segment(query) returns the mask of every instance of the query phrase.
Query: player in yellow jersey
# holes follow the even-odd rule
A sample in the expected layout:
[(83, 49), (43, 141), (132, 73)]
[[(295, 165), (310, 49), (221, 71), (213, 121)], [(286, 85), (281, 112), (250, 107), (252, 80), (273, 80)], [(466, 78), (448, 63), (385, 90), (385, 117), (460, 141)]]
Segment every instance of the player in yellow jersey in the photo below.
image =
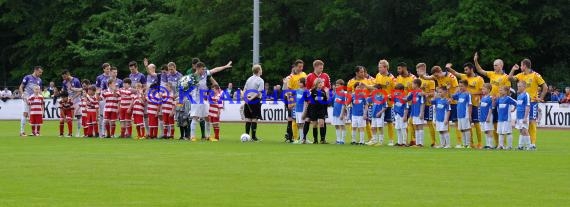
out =
[[(471, 63), (464, 63), (463, 68), (465, 73), (460, 73), (454, 70), (451, 64), (447, 69), (460, 80), (466, 80), (468, 84), (467, 87), (467, 92), (471, 94), (472, 109), (471, 118), (471, 122), (475, 126), (471, 128), (471, 137), (474, 137), (474, 130), (477, 137), (477, 148), (480, 149), (482, 148), (482, 133), (479, 121), (479, 105), (482, 93), (482, 90), (484, 82), (483, 78), (479, 76), (475, 73), (475, 66)], [(471, 142), (472, 148), (474, 148), (474, 142)]]
[[(527, 87), (526, 92), (531, 96), (531, 100), (529, 116), (530, 120), (529, 125), (529, 132), (531, 139), (531, 144), (530, 149), (535, 150), (536, 148), (536, 129), (538, 114), (538, 102), (543, 102), (545, 96), (547, 92), (547, 85), (542, 76), (531, 69), (531, 63), (530, 59), (523, 59), (521, 62), (521, 66), (515, 64), (509, 74), (509, 78), (513, 81), (522, 81), (526, 83)], [(519, 70), (521, 68), (522, 72), (514, 76), (515, 71)]]
[[(398, 63), (397, 68), (398, 75), (396, 78), (396, 84), (400, 83), (400, 84), (404, 85), (405, 91), (411, 91), (412, 89), (412, 83), (415, 78), (416, 80), (416, 77), (408, 71), (406, 62), (400, 62), (402, 63)], [(412, 119), (408, 119), (408, 125), (407, 130), (408, 128), (408, 134), (410, 137), (410, 141), (409, 146), (415, 146), (415, 128), (412, 122)]]
[[(434, 115), (433, 108), (431, 102), (435, 95), (435, 81), (431, 80), (424, 79), (420, 77), (420, 79), (422, 82), (421, 88), (424, 94), (425, 98), (425, 102), (424, 119), (427, 123), (426, 124), (432, 142), (431, 147), (435, 147), (437, 142), (436, 143), (435, 130), (433, 120), (433, 113)], [(425, 74), (427, 66), (425, 63), (418, 63), (416, 66), (416, 71), (420, 74)]]
[(288, 84), (287, 84), (289, 89), (294, 90), (300, 89), (299, 88), (299, 80), (302, 78), (306, 78), (307, 76), (308, 75), (304, 72), (303, 71), (304, 63), (303, 61), (299, 59), (294, 62), (294, 65), (293, 70), (290, 76)]
[(355, 70), (355, 77), (349, 80), (347, 84), (347, 91), (350, 93), (354, 93), (355, 83), (358, 82), (365, 84), (365, 88), (372, 89), (374, 86), (375, 80), (370, 78), (367, 72), (365, 67), (359, 66), (357, 66)]
[[(284, 84), (285, 89), (292, 90), (297, 90), (300, 88), (299, 83), (300, 78), (307, 78), (307, 73), (303, 72), (304, 62), (299, 59), (294, 62), (291, 74), (285, 79)], [(287, 132), (288, 136), (293, 136), (286, 138), (290, 141), (299, 141), (299, 132), (297, 124), (293, 124), (296, 118), (291, 116), (294, 109), (288, 109), (288, 119)], [(293, 97), (291, 93), (285, 94), (291, 97), (283, 100), (294, 101), (289, 99)]]
[[(474, 58), (474, 62), (478, 73), (489, 78), (491, 83), (492, 87), (490, 94), (494, 101), (500, 97), (499, 89), (505, 87), (505, 86), (510, 87), (511, 83), (509, 79), (507, 74), (503, 71), (504, 62), (500, 59), (494, 60), (493, 65), (493, 71), (486, 71), (482, 68), (478, 62), (478, 53), (475, 53)], [(497, 108), (493, 107), (492, 109), (493, 121), (495, 129), (497, 128), (498, 119), (498, 115)], [(493, 137), (495, 142), (495, 146), (498, 146), (498, 135), (496, 130), (493, 130)]]
[[(392, 91), (394, 89), (396, 80), (394, 76), (389, 72), (389, 62), (383, 59), (378, 62), (378, 73), (375, 78), (375, 83), (381, 85), (388, 95), (390, 99)], [(384, 117), (388, 130), (388, 136), (390, 140), (388, 146), (394, 146), (394, 132), (393, 115), (392, 111), (393, 103), (392, 101), (388, 101), (388, 106), (385, 111)]]
[[(446, 98), (450, 99), (450, 108), (451, 108), (449, 121), (453, 121), (453, 122), (457, 123), (457, 101), (451, 99), (450, 94), (455, 94), (458, 90), (458, 81), (456, 77), (452, 74), (446, 71), (443, 71), (440, 66), (433, 66), (431, 70), (432, 75), (428, 76), (424, 73), (419, 76), (425, 79), (437, 81), (437, 87), (444, 87), (448, 88), (448, 94)], [(456, 131), (457, 143), (456, 148), (462, 148), (461, 144), (462, 142), (462, 136), (458, 129), (458, 124), (455, 125)]]
[[(365, 67), (361, 66), (356, 66), (355, 71), (355, 77), (348, 81), (347, 86), (347, 90), (349, 94), (353, 94), (354, 90), (355, 83), (359, 82), (363, 84), (369, 91), (371, 91), (375, 90), (374, 86), (375, 84), (375, 80), (369, 76)], [(366, 119), (366, 125), (365, 130), (367, 137), (367, 141), (370, 141), (372, 138), (372, 131), (370, 123), (370, 119)], [(366, 108), (367, 112), (369, 112), (371, 108)]]

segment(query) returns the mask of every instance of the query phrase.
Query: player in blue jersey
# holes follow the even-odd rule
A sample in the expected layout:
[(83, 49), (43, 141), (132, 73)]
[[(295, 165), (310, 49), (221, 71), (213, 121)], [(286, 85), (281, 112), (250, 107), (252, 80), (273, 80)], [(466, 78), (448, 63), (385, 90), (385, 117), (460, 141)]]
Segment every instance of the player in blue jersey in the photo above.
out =
[(468, 84), (468, 80), (461, 80), (459, 83), (459, 92), (453, 95), (452, 98), (457, 101), (457, 122), (458, 128), (462, 134), (463, 142), (460, 146), (459, 142), (455, 148), (470, 148), (471, 144), (471, 134), (470, 132), (471, 128), (470, 117), (472, 113), (472, 109), (471, 94), (467, 90)]
[(489, 92), (492, 90), (492, 85), (489, 83), (484, 83), (482, 90), (482, 97), (480, 101), (479, 108), (479, 121), (481, 122), (481, 126), (482, 130), (485, 134), (486, 138), (486, 144), (484, 149), (490, 149), (494, 148), (493, 143), (493, 133), (494, 129), (493, 120), (493, 112), (492, 114), (493, 106), (493, 100)]
[(416, 141), (416, 146), (423, 147), (424, 143), (424, 135), (423, 126), (427, 123), (424, 119), (425, 111), (425, 99), (422, 92), (421, 88), (422, 82), (420, 79), (414, 79), (412, 82), (412, 91), (408, 94), (407, 99), (411, 104), (410, 109), (410, 118), (412, 118), (412, 124), (414, 125)]
[(409, 109), (404, 92), (404, 84), (399, 83), (395, 86), (395, 90), (393, 91), (394, 97), (393, 96), (394, 105), (393, 107), (395, 128), (397, 133), (398, 140), (396, 146), (407, 146), (407, 123), (408, 109)]
[[(515, 107), (517, 104), (516, 100), (515, 100), (508, 95), (510, 91), (510, 87), (506, 86), (500, 88), (499, 93), (500, 91), (500, 96), (497, 102), (498, 119), (497, 132), (499, 135), (499, 141), (497, 149), (512, 149), (512, 127), (510, 121), (511, 120), (510, 113), (511, 111), (510, 106)], [(505, 135), (507, 139), (507, 147), (504, 146)]]
[(433, 106), (435, 107), (435, 119), (436, 131), (438, 131), (440, 135), (440, 146), (436, 146), (436, 148), (442, 147), (445, 149), (451, 148), (449, 130), (449, 124), (451, 109), (450, 103), (447, 98), (448, 89), (444, 86), (440, 86), (437, 91), (436, 97), (431, 101)]
[(345, 118), (347, 114), (345, 104), (346, 106), (346, 98), (348, 94), (344, 88), (344, 82), (342, 79), (338, 79), (335, 83), (335, 88), (339, 89), (336, 91), (335, 89), (333, 99), (334, 100), (333, 105), (332, 124), (335, 128), (336, 134), (336, 144), (344, 144), (345, 137), (346, 133), (345, 128)]
[[(309, 92), (305, 87), (306, 78), (300, 78), (299, 81), (299, 89), (296, 90), (295, 97), (295, 103), (293, 112), (297, 126), (300, 138), (296, 140), (295, 144), (306, 144), (306, 132), (305, 134), (304, 129), (306, 126), (308, 132), (310, 120), (309, 119), (305, 117), (305, 119), (303, 116), (306, 111), (307, 106), (306, 102), (308, 95), (309, 97)], [(306, 125), (305, 122), (309, 122)]]
[(373, 145), (380, 146), (383, 144), (384, 138), (383, 134), (384, 120), (384, 113), (388, 107), (387, 103), (388, 99), (380, 91), (384, 89), (383, 85), (377, 84), (375, 86), (377, 93), (372, 93), (368, 100), (369, 104), (372, 105), (371, 109), (371, 121), (372, 139), (366, 144), (371, 146)]
[[(365, 92), (366, 88), (364, 84), (360, 82), (356, 82), (355, 85), (356, 90), (352, 96), (351, 105), (352, 111), (351, 109), (352, 115), (352, 138), (351, 145), (365, 145), (364, 136), (364, 131), (366, 123), (365, 120), (366, 120), (367, 112), (366, 114), (367, 105)], [(359, 131), (360, 139), (358, 143), (356, 141), (356, 132)]]
[(531, 102), (530, 95), (526, 91), (526, 82), (520, 80), (517, 84), (518, 95), (517, 95), (516, 118), (515, 128), (520, 130), (519, 139), (519, 143), (518, 148), (519, 150), (530, 149), (531, 143), (529, 132), (529, 124), (530, 102)]

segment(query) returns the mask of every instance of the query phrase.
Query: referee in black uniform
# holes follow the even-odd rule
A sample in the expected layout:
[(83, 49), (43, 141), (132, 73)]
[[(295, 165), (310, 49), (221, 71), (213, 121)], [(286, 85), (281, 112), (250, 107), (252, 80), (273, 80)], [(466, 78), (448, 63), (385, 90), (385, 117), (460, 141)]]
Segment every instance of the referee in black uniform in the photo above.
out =
[(253, 141), (259, 141), (256, 134), (257, 130), (257, 120), (262, 118), (261, 115), (261, 100), (262, 94), (264, 90), (264, 81), (261, 77), (262, 73), (261, 65), (254, 65), (252, 68), (253, 75), (247, 79), (244, 87), (245, 95), (244, 93), (245, 102), (244, 115), (246, 120), (245, 129), (245, 134), (250, 134), (251, 130), (251, 136)]

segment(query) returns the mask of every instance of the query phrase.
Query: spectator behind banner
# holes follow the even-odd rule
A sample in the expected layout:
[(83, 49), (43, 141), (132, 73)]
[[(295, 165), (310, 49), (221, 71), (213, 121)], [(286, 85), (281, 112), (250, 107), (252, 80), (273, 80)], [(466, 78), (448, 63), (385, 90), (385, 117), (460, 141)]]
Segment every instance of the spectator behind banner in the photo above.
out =
[(52, 106), (56, 107), (55, 106), (57, 102), (58, 96), (59, 98), (59, 93), (60, 93), (55, 85), (56, 84), (52, 81), (49, 83), (49, 87), (47, 89), (50, 94), (50, 99), (51, 97), (53, 102)]
[(272, 100), (272, 89), (269, 84), (269, 83), (266, 82), (264, 85), (264, 91), (266, 95), (267, 99)]
[(4, 90), (0, 91), (0, 99), (5, 102), (9, 99), (10, 99), (14, 98), (12, 97), (12, 93), (8, 88), (4, 88)]
[(42, 94), (41, 94), (44, 99), (51, 98), (51, 93), (46, 89), (48, 88), (44, 88)]
[(565, 90), (565, 97), (561, 99), (560, 103), (570, 103), (570, 87), (566, 87)]
[(554, 89), (552, 93), (550, 93), (550, 101), (553, 102), (561, 102), (561, 100), (565, 97), (561, 96), (561, 94), (558, 88), (554, 87)]
[(234, 92), (233, 93), (233, 99), (236, 100), (238, 99), (236, 98), (240, 95), (238, 95), (238, 91), (242, 91), (241, 88), (239, 88)]
[(279, 85), (275, 85), (273, 88), (272, 93), (270, 95), (273, 99), (277, 100), (281, 99), (282, 95), (282, 93), (281, 86)]
[(228, 85), (226, 89), (226, 91), (230, 96), (233, 100), (234, 96), (235, 89), (234, 91), (233, 87), (233, 83), (229, 82), (231, 83), (228, 83)]
[(19, 88), (15, 88), (12, 93), (13, 98), (16, 99), (20, 99), (21, 97), (21, 95), (19, 91)]
[(56, 90), (55, 84), (52, 80), (49, 84), (49, 87), (47, 87), (47, 91), (50, 93), (50, 97), (53, 97), (54, 96), (57, 89)]

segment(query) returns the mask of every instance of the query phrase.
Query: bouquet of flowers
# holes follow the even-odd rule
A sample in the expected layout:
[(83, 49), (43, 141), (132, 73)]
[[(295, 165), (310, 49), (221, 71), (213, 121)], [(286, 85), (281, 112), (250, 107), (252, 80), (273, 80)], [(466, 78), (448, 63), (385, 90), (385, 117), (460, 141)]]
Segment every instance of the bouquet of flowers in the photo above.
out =
[(191, 75), (187, 75), (180, 78), (178, 82), (178, 87), (184, 90), (188, 90), (189, 88), (198, 84), (199, 78), (196, 74), (189, 74)]

